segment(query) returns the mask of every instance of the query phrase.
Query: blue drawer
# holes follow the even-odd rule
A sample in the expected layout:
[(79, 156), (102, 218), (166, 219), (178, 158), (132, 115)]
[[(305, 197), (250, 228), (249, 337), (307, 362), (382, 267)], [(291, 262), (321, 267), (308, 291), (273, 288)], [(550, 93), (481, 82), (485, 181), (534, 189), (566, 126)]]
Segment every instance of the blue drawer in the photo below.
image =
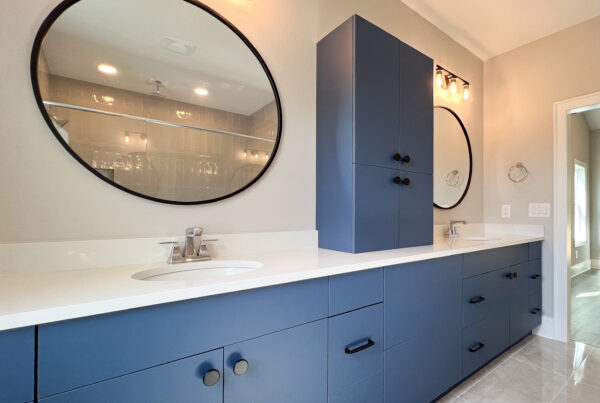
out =
[(150, 307), (39, 326), (39, 342), (38, 381), (40, 398), (47, 396), (196, 354), (247, 339), (323, 318), (328, 317), (328, 278), (313, 280)]
[(499, 314), (489, 317), (484, 320), (464, 329), (463, 332), (463, 348), (462, 353), (463, 361), (462, 375), (466, 377), (481, 367), (509, 346), (509, 318), (507, 309), (504, 314)]
[(539, 242), (533, 242), (529, 244), (529, 260), (541, 259), (542, 257), (542, 243), (541, 241)]
[[(80, 403), (131, 402), (160, 403), (164, 402), (175, 403), (200, 402), (219, 403), (223, 401), (223, 350), (220, 349), (191, 357), (112, 379), (39, 400), (45, 403)], [(206, 373), (211, 370), (219, 371), (218, 383), (209, 386), (205, 385), (203, 380)]]
[(496, 270), (501, 268), (510, 266), (529, 261), (529, 244), (521, 244), (519, 245), (511, 246), (464, 254), (463, 261), (463, 277), (466, 278)]
[[(247, 403), (327, 403), (327, 319), (314, 322), (295, 327), (225, 347), (224, 394), (224, 402)], [(247, 360), (247, 371), (241, 375), (235, 375), (232, 368), (239, 359)]]
[(384, 398), (386, 403), (426, 403), (435, 399), (459, 382), (462, 377), (461, 358), (461, 327), (460, 320), (440, 323), (429, 331), (420, 334), (408, 341), (394, 346), (384, 352)]
[(541, 292), (529, 296), (529, 301), (530, 323), (530, 329), (533, 329), (541, 325), (542, 315), (542, 296)]
[(500, 312), (508, 310), (507, 296), (509, 291), (510, 282), (506, 280), (507, 269), (501, 269), (492, 272), (468, 278), (463, 280), (463, 327), (466, 327), (492, 316)]
[(418, 334), (425, 332), (443, 322), (450, 321), (457, 323), (461, 329), (462, 307), (462, 297), (461, 256), (449, 257), (387, 267), (385, 268), (384, 291), (384, 337), (385, 349), (414, 337)]
[(383, 301), (383, 269), (380, 268), (335, 276), (329, 277), (329, 312), (331, 316), (346, 312)]
[(538, 260), (533, 260), (529, 262), (528, 271), (529, 284), (528, 285), (529, 290), (529, 294), (536, 294), (541, 293), (542, 271), (542, 264), (541, 260), (537, 259)]
[(0, 332), (0, 402), (5, 403), (21, 403), (32, 401), (34, 397), (34, 362), (35, 340), (35, 328), (29, 327)]
[(383, 398), (383, 304), (378, 304), (372, 306), (334, 317), (329, 319), (328, 385), (329, 403), (376, 402), (381, 402)]

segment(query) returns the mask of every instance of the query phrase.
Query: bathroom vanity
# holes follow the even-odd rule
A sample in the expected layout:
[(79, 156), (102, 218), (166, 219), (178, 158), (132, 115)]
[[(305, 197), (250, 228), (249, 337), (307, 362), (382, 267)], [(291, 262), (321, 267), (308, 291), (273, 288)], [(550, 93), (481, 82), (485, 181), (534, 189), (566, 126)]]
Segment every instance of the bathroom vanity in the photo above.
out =
[[(264, 267), (233, 279), (203, 282), (137, 280), (131, 276), (149, 265), (134, 265), (104, 269), (103, 281), (114, 281), (113, 292), (108, 291), (95, 270), (63, 272), (61, 281), (80, 282), (84, 292), (94, 286), (83, 282), (97, 280), (106, 297), (60, 296), (60, 290), (46, 296), (54, 305), (33, 311), (33, 303), (14, 304), (12, 315), (4, 308), (0, 320), (0, 352), (10, 358), (0, 360), (0, 402), (104, 402), (108, 401), (173, 402), (359, 402), (363, 401), (426, 402), (436, 398), (532, 331), (541, 321), (541, 242), (539, 237), (516, 236), (486, 243), (458, 240), (441, 240), (431, 247), (401, 249), (357, 255), (324, 250), (310, 250), (273, 253), (262, 256)], [(24, 279), (14, 276), (3, 287), (13, 286)], [(22, 289), (27, 293), (40, 286), (41, 282)], [(13, 331), (7, 328), (16, 324), (29, 325)]]

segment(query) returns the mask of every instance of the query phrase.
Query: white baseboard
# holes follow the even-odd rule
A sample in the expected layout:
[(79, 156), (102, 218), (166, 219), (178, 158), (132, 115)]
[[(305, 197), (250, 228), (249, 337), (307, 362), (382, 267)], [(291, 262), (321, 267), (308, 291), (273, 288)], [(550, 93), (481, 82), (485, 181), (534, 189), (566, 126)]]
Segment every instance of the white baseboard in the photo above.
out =
[[(569, 274), (571, 278), (573, 278), (580, 274), (581, 274), (588, 271), (592, 268), (593, 265), (593, 261), (597, 262), (599, 260), (587, 260), (571, 266), (569, 269)], [(598, 267), (597, 264), (596, 267)]]
[(550, 317), (543, 316), (541, 325), (538, 328), (534, 329), (533, 334), (542, 337), (563, 342), (567, 342), (567, 340), (561, 340), (561, 338), (557, 337), (554, 319)]

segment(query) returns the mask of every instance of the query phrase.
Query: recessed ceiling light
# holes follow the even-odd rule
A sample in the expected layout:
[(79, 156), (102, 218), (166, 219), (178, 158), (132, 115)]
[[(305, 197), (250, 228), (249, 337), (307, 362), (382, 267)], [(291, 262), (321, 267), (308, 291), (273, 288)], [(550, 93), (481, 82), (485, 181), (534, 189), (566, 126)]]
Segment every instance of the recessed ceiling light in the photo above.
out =
[(98, 66), (98, 70), (104, 74), (113, 75), (117, 73), (117, 69), (113, 66), (106, 64), (101, 64), (99, 65)]
[(204, 96), (208, 95), (208, 90), (204, 88), (199, 87), (199, 88), (194, 89), (195, 94), (200, 96)]

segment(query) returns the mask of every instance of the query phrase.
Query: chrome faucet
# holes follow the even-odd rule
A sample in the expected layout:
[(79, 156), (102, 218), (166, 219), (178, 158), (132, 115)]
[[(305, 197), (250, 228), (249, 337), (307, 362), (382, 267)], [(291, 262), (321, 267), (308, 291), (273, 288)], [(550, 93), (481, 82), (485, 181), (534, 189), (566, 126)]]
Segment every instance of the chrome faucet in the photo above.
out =
[[(170, 254), (167, 263), (171, 264), (210, 260), (211, 257), (207, 247), (207, 242), (216, 241), (218, 239), (200, 239), (203, 231), (202, 227), (192, 227), (185, 230), (185, 243), (183, 253), (179, 242), (160, 242), (160, 244), (170, 245)], [(198, 245), (197, 249), (195, 246), (196, 242)]]
[(458, 232), (456, 226), (456, 224), (467, 224), (467, 222), (463, 220), (451, 220), (448, 229), (448, 236), (449, 238), (453, 238), (458, 237)]

